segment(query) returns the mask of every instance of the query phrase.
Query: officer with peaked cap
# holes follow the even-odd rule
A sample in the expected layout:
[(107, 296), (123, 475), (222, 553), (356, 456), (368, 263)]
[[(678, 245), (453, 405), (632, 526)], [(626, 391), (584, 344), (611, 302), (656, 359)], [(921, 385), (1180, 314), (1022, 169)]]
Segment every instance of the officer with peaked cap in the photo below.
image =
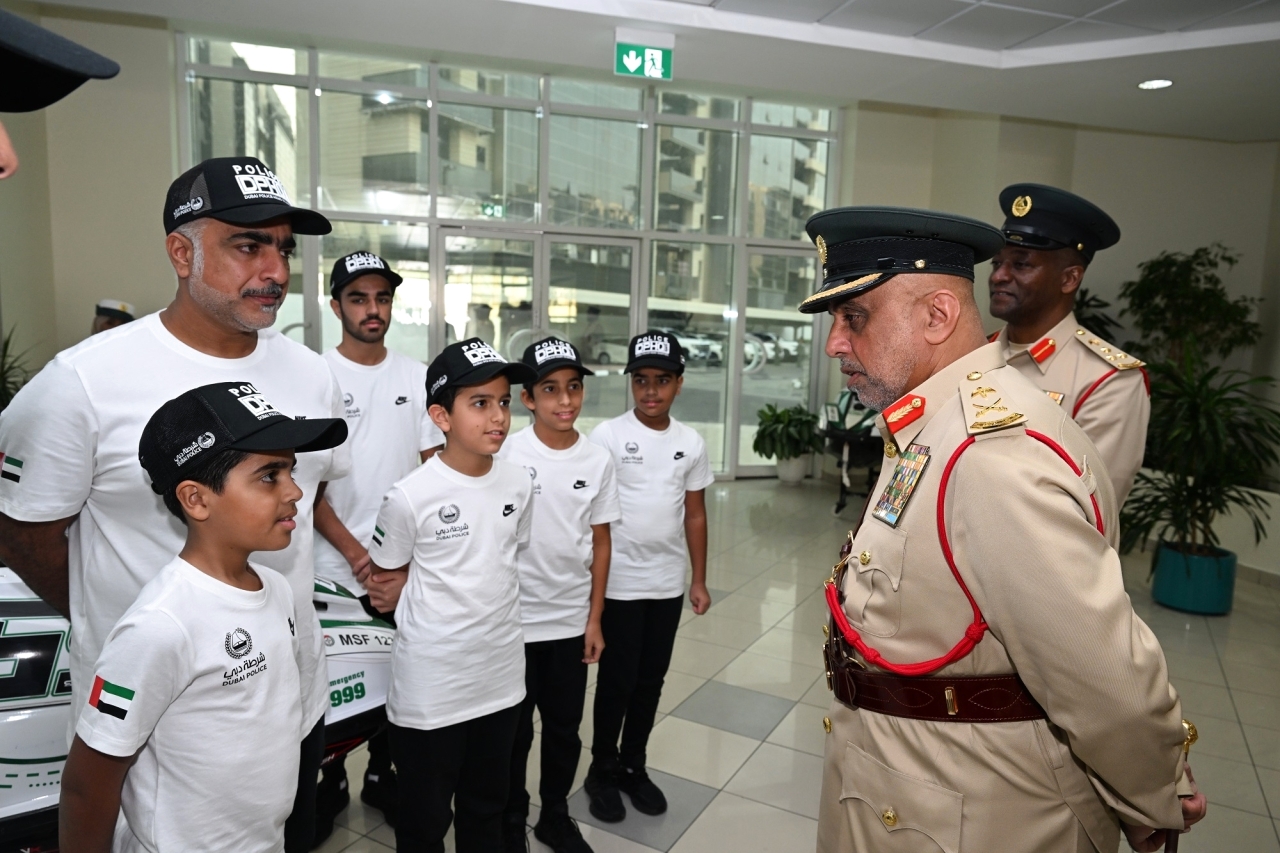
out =
[(807, 224), (824, 266), (822, 287), (800, 305), (806, 314), (828, 310), (835, 320), (826, 347), (863, 403), (878, 411), (886, 464), (825, 591), (831, 615), (823, 658), (834, 697), (829, 714), (817, 846), (820, 853), (941, 850), (947, 853), (1116, 851), (1122, 830), (1138, 850), (1156, 850), (1165, 840), (1165, 828), (1182, 830), (1206, 811), (1183, 758), (1184, 726), (1159, 643), (1129, 605), (1116, 552), (1116, 504), (1110, 481), (1095, 468), (1096, 449), (1066, 413), (1004, 360), (1000, 344), (986, 343), (973, 291), (974, 265), (1001, 249), (1005, 237), (993, 227), (962, 217), (898, 208), (845, 208), (818, 213)]
[(1094, 254), (1119, 242), (1120, 230), (1107, 214), (1086, 200), (1064, 190), (1036, 184), (1016, 184), (1003, 189), (999, 202), (1007, 217), (1002, 228), (1006, 243), (993, 257), (989, 281), (991, 314), (1008, 324), (991, 339), (1000, 345), (1007, 361), (1040, 388), (1077, 422), (1097, 447), (1116, 494), (1118, 507), (1124, 504), (1143, 457), (1150, 410), (1149, 389), (1144, 363), (1079, 325), (1073, 311), (1077, 291)]

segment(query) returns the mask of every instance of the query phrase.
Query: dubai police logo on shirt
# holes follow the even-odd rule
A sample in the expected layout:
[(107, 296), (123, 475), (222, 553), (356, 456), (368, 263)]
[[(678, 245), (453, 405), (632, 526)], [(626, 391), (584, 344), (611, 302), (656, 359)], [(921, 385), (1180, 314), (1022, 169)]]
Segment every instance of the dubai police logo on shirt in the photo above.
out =
[(534, 354), (537, 365), (541, 365), (551, 360), (567, 360), (576, 361), (577, 357), (573, 347), (569, 343), (556, 339), (547, 339), (536, 344)]
[(88, 702), (89, 705), (102, 713), (124, 721), (136, 692), (125, 687), (107, 681), (100, 676), (96, 676)]
[(472, 366), (495, 362), (504, 363), (505, 359), (491, 347), (487, 343), (478, 342), (464, 347), (462, 351)]
[(441, 507), (438, 512), (438, 516), (441, 522), (445, 524), (454, 524), (460, 517), (460, 509), (455, 505), (450, 504)]
[(287, 204), (292, 204), (282, 184), (273, 172), (265, 167), (252, 164), (232, 165), (236, 182), (245, 200), (270, 199)]
[(263, 420), (272, 417), (283, 416), (252, 384), (246, 383), (227, 390), (259, 420)]
[(368, 252), (358, 252), (347, 257), (345, 261), (346, 270), (349, 274), (361, 269), (386, 269), (386, 266), (380, 257)]
[(0, 451), (0, 479), (8, 480), (16, 483), (20, 482), (24, 461)]
[(627, 442), (625, 445), (625, 450), (630, 454), (635, 454), (639, 452), (639, 445), (635, 442)]
[(252, 639), (248, 631), (242, 628), (237, 628), (227, 633), (224, 642), (224, 647), (228, 655), (234, 659), (239, 660), (251, 653), (253, 646)]

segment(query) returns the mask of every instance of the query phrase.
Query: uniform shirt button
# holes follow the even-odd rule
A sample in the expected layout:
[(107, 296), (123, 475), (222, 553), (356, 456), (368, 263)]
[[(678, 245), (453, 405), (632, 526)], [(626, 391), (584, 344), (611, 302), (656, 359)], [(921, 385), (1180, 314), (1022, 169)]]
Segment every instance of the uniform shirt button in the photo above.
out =
[(884, 810), (882, 814), (882, 819), (885, 825), (889, 827), (892, 827), (896, 825), (898, 821), (898, 817), (892, 806)]
[(826, 733), (831, 733), (832, 724), (830, 718), (824, 716), (823, 721), (823, 728)]
[(871, 552), (868, 550), (863, 550), (860, 554), (858, 559), (861, 565), (868, 565), (872, 558)]
[(884, 448), (886, 457), (891, 459), (894, 458), (897, 454), (896, 446), (890, 442), (886, 442)]

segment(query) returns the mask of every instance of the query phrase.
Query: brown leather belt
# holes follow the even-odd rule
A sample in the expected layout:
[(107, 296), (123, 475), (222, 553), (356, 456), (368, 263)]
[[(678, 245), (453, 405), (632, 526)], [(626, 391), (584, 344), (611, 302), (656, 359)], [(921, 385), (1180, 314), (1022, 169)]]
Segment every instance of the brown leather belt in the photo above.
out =
[(867, 671), (845, 653), (840, 640), (832, 638), (823, 647), (828, 684), (838, 700), (850, 707), (903, 718), (944, 722), (1006, 722), (1046, 719), (1045, 713), (1017, 675), (950, 677), (903, 677)]

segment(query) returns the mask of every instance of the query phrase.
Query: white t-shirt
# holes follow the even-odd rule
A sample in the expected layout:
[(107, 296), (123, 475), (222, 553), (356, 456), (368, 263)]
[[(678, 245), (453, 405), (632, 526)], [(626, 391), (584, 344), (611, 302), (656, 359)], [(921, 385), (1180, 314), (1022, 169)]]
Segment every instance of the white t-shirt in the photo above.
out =
[(526, 643), (582, 636), (589, 613), (592, 579), (590, 570), (593, 554), (592, 525), (616, 522), (621, 516), (615, 473), (608, 452), (579, 435), (574, 446), (561, 451), (548, 447), (536, 436), (532, 424), (507, 438), (498, 457), (525, 467), (531, 477), (534, 495), (533, 518), (529, 546), (518, 553), (521, 611)]
[(457, 472), (436, 456), (394, 485), (383, 500), (369, 550), (375, 565), (389, 569), (409, 565), (407, 582), (396, 610), (397, 637), (393, 650), (387, 714), (391, 723), (429, 731), (473, 719), (516, 705), (525, 697), (523, 635), (521, 629), (516, 553), (529, 539), (533, 495), (529, 475), (519, 466), (496, 459), (487, 475), (475, 478)]
[(687, 552), (684, 522), (686, 492), (703, 490), (714, 482), (703, 438), (693, 429), (673, 418), (666, 430), (656, 431), (641, 424), (632, 410), (596, 426), (589, 439), (609, 451), (617, 476), (622, 518), (611, 528), (612, 552), (607, 597), (620, 600), (661, 599), (684, 595)]
[[(350, 475), (327, 485), (324, 497), (353, 537), (362, 543), (368, 543), (382, 499), (391, 486), (420, 465), (420, 452), (444, 444), (444, 436), (427, 415), (426, 365), (390, 350), (380, 364), (369, 366), (352, 362), (334, 349), (323, 354), (342, 389), (353, 466)], [(320, 534), (315, 535), (315, 574), (344, 586), (358, 596), (362, 592), (344, 556)]]
[(205, 574), (180, 558), (174, 558), (143, 590), (111, 632), (95, 668), (86, 704), (74, 706), (80, 713), (75, 733), (91, 748), (111, 756), (129, 756), (142, 749), (125, 778), (121, 799), (124, 820), (117, 823), (113, 848), (116, 853), (200, 851), (235, 853), (274, 853), (283, 849), (283, 831), (295, 794), (302, 722), (299, 668), (304, 651), (295, 632), (300, 620), (288, 582), (277, 572), (254, 565), (264, 587), (257, 591), (240, 590)]
[[(137, 598), (141, 588), (183, 548), (187, 530), (164, 506), (138, 461), (138, 440), (147, 421), (162, 404), (190, 389), (214, 382), (245, 381), (254, 384), (276, 408), (290, 417), (342, 417), (341, 391), (322, 357), (273, 330), (260, 331), (254, 352), (241, 359), (216, 358), (186, 346), (165, 328), (157, 313), (94, 336), (58, 354), (16, 397), (0, 417), (0, 449), (4, 471), (20, 471), (19, 478), (0, 477), (0, 512), (22, 521), (49, 521), (79, 515), (69, 530), (69, 564), (73, 706), (83, 705), (92, 679), (92, 668), (112, 627)], [(330, 450), (298, 454), (294, 479), (305, 495), (297, 504), (296, 527), (288, 549), (256, 554), (254, 559), (286, 576), (296, 600), (309, 601), (314, 588), (312, 502), (319, 482), (344, 477), (352, 464), (346, 445)], [(299, 623), (300, 639), (308, 653), (303, 668), (306, 723), (319, 721), (328, 705), (328, 682), (318, 618), (313, 615)]]

